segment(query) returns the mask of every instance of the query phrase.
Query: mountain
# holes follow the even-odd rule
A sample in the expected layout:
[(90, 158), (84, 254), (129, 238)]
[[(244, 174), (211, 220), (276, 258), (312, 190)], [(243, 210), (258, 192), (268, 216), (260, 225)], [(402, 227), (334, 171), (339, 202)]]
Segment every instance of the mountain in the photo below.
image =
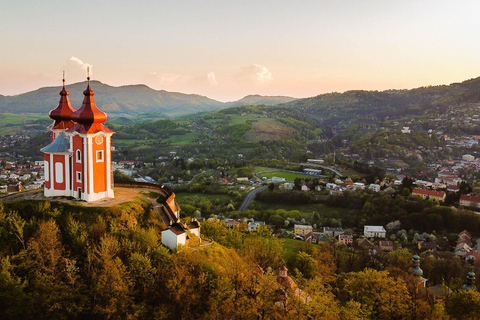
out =
[(281, 105), (283, 106), (290, 107), (324, 122), (333, 124), (343, 120), (347, 120), (357, 117), (374, 117), (381, 119), (388, 117), (390, 118), (410, 114), (415, 115), (434, 108), (436, 109), (450, 105), (458, 105), (464, 103), (480, 103), (480, 78), (475, 78), (459, 83), (454, 83), (449, 85), (431, 86), (423, 87), (407, 90), (368, 91), (359, 90), (349, 91), (342, 93), (331, 93), (319, 95), (315, 97), (300, 99)]
[(241, 99), (236, 101), (225, 103), (229, 106), (233, 107), (237, 106), (256, 105), (271, 105), (269, 106), (277, 105), (283, 103), (287, 103), (296, 100), (296, 98), (285, 96), (270, 96), (252, 95), (248, 95)]
[[(180, 115), (221, 109), (225, 107), (224, 103), (199, 95), (154, 90), (145, 85), (132, 85), (116, 87), (110, 86), (97, 81), (91, 81), (91, 87), (95, 93), (95, 100), (98, 106), (104, 111), (112, 115), (148, 113), (162, 113), (170, 115)], [(46, 114), (58, 105), (59, 97), (59, 93), (62, 87), (45, 87), (37, 90), (14, 96), (0, 96), (0, 112), (6, 112), (19, 114), (23, 113)], [(87, 86), (87, 82), (81, 82), (66, 86), (66, 88), (70, 93), (70, 99), (73, 107), (77, 109), (81, 106), (83, 99), (83, 92)]]

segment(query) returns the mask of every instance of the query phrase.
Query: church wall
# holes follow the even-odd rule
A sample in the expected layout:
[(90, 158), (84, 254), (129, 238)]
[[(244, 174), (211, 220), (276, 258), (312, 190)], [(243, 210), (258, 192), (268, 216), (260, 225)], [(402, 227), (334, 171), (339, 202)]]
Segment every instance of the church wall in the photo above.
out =
[[(106, 179), (106, 166), (107, 162), (106, 155), (106, 138), (102, 135), (98, 135), (92, 139), (93, 141), (92, 146), (93, 172), (95, 172), (94, 178), (93, 191), (95, 193), (106, 191), (108, 187)], [(101, 159), (97, 159), (97, 154), (100, 150), (103, 154)], [(99, 145), (100, 140), (99, 136), (104, 137)]]
[[(72, 160), (72, 182), (74, 196), (78, 198), (78, 188), (81, 188), (82, 193), (86, 193), (86, 189), (84, 184), (85, 180), (84, 166), (83, 164), (85, 156), (84, 151), (83, 138), (78, 135), (74, 135), (72, 143), (73, 147), (72, 146), (73, 151)], [(80, 162), (77, 161), (77, 150), (80, 150)], [(77, 173), (80, 172), (80, 182), (77, 178)]]

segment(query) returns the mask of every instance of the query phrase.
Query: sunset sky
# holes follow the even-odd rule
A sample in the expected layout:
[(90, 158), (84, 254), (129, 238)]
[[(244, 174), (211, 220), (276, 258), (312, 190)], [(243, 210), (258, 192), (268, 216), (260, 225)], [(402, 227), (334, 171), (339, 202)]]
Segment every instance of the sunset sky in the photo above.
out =
[(124, 1), (55, 1), (51, 0), (37, 1), (2, 1), (0, 13), (0, 94), (11, 95), (34, 90), (40, 87), (61, 85), (62, 70), (66, 71), (67, 84), (85, 80), (87, 64), (92, 68), (91, 78), (115, 86), (143, 83), (155, 89), (201, 94), (222, 101), (237, 100), (248, 94), (279, 95), (306, 97), (328, 92), (361, 89), (371, 90), (406, 89), (428, 85), (448, 84), (480, 76), (480, 1), (410, 1), (368, 0), (338, 1), (309, 0), (297, 1), (228, 0)]

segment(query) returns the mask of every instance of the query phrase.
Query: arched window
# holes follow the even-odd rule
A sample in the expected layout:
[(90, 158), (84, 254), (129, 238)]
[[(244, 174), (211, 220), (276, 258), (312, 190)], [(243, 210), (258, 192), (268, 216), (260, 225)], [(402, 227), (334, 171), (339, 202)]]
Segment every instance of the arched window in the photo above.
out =
[(81, 162), (81, 153), (80, 149), (77, 149), (76, 154), (76, 162)]

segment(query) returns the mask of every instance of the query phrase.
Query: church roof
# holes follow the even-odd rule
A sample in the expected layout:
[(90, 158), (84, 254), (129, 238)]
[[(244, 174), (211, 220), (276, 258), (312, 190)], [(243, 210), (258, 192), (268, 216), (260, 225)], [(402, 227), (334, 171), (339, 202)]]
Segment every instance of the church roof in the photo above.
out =
[(48, 145), (41, 149), (42, 152), (47, 153), (70, 153), (69, 148), (70, 150), (70, 143), (69, 139), (67, 139), (63, 131), (61, 134), (57, 136), (57, 138), (52, 142)]
[(59, 94), (61, 97), (58, 106), (54, 109), (49, 112), (49, 117), (55, 121), (53, 125), (53, 129), (64, 129), (72, 127), (74, 123), (71, 119), (72, 114), (76, 111), (72, 106), (68, 97), (69, 93), (65, 88), (65, 79), (63, 79), (63, 87)]
[[(87, 88), (84, 92), (84, 99), (81, 108), (73, 113), (71, 117), (73, 121), (78, 122), (73, 128), (69, 130), (70, 132), (75, 131), (82, 133), (96, 133), (102, 131), (108, 133), (114, 132), (101, 124), (107, 120), (107, 114), (99, 110), (96, 105), (94, 98), (93, 99), (94, 91), (90, 88), (90, 84), (89, 82)], [(87, 79), (90, 80), (89, 76)]]

